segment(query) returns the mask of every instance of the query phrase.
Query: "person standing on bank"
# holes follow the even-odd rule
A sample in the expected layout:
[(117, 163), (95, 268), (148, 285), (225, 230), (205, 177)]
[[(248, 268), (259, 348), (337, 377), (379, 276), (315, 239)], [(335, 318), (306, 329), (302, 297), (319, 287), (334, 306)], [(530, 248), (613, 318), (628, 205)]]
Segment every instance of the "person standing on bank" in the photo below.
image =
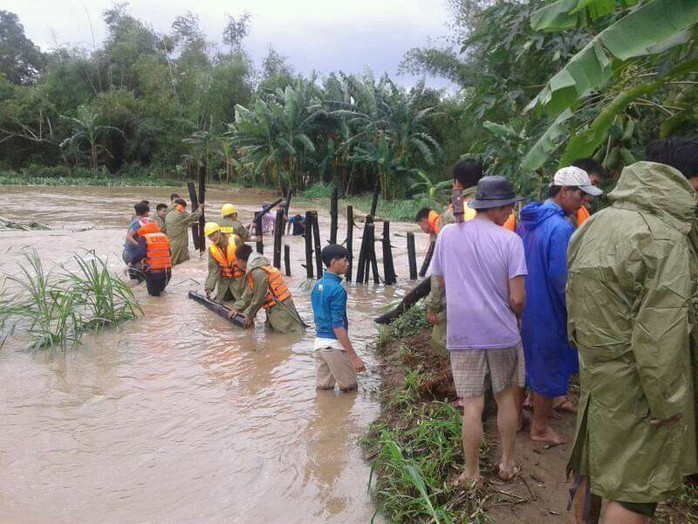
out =
[(480, 480), (479, 449), (483, 436), (482, 416), (484, 409), (484, 397), (488, 375), (498, 408), (497, 423), (502, 452), (498, 475), (503, 480), (511, 480), (518, 472), (513, 457), (514, 441), (519, 422), (519, 415), (514, 389), (524, 384), (524, 359), (517, 319), (524, 310), (526, 263), (522, 241), (516, 234), (502, 227), (513, 211), (513, 204), (518, 201), (511, 183), (503, 176), (491, 176), (480, 179), (474, 199), (467, 204), (477, 215), (470, 221), (448, 225), (439, 234), (432, 263), (432, 275), (438, 278), (446, 293), (447, 304), (447, 342), (455, 386), (464, 408), (462, 435), (466, 468), (457, 481), (462, 486), (478, 485)]
[(172, 264), (173, 266), (189, 260), (189, 239), (188, 229), (190, 225), (198, 221), (202, 214), (204, 209), (204, 204), (200, 204), (196, 211), (191, 214), (186, 211), (187, 202), (180, 198), (176, 198), (173, 202), (173, 206), (166, 216), (165, 220), (167, 235), (170, 242), (172, 254)]
[(527, 306), (522, 318), (522, 336), (526, 362), (526, 382), (532, 393), (534, 415), (530, 431), (530, 439), (556, 445), (565, 443), (564, 439), (548, 425), (548, 420), (551, 415), (554, 397), (566, 396), (570, 377), (578, 372), (577, 352), (568, 343), (566, 330), (567, 320), (565, 293), (567, 273), (567, 246), (576, 227), (564, 217), (576, 215), (586, 198), (602, 194), (601, 189), (592, 186), (587, 173), (579, 168), (571, 166), (557, 170), (549, 189), (549, 199), (542, 203), (530, 203), (521, 210), (518, 234), (523, 240), (528, 271), (526, 283)]
[(347, 250), (343, 246), (332, 244), (322, 248), (321, 255), (323, 262), (327, 268), (322, 277), (314, 285), (311, 294), (311, 298), (316, 328), (316, 335), (314, 343), (316, 368), (316, 382), (318, 390), (332, 390), (337, 385), (344, 392), (358, 389), (357, 374), (366, 370), (365, 364), (357, 355), (348, 336), (348, 321), (346, 312), (347, 292), (341, 284), (341, 276), (345, 274), (348, 267)]
[(603, 523), (644, 524), (650, 520), (659, 502), (676, 494), (683, 486), (683, 477), (698, 472), (696, 433), (696, 357), (698, 353), (698, 325), (696, 313), (696, 282), (698, 278), (698, 236), (695, 213), (698, 184), (698, 142), (675, 138), (651, 143), (647, 149), (647, 160), (624, 167), (615, 189), (607, 195), (611, 206), (593, 215), (572, 237), (568, 252), (569, 270), (567, 293), (569, 339), (579, 353), (581, 394), (578, 409), (576, 436), (567, 471), (575, 474), (577, 522), (588, 520), (585, 511), (594, 495), (607, 499)]
[(243, 294), (232, 306), (229, 319), (239, 313), (245, 316), (245, 327), (253, 327), (255, 316), (262, 307), (266, 313), (266, 327), (282, 333), (300, 333), (305, 331), (305, 325), (297, 311), (290, 291), (285, 283), (281, 274), (276, 268), (271, 265), (267, 258), (253, 250), (251, 246), (244, 244), (235, 251), (237, 262), (241, 269), (246, 272), (246, 286)]

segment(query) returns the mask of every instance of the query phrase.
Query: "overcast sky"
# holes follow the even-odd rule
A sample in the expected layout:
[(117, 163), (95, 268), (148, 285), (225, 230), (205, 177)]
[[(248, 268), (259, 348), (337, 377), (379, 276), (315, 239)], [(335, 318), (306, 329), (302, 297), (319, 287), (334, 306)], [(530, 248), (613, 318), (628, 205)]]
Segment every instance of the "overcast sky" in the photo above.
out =
[[(137, 18), (153, 26), (158, 33), (167, 33), (175, 17), (188, 11), (198, 15), (201, 27), (209, 39), (220, 43), (227, 14), (237, 17), (246, 11), (251, 14), (251, 31), (244, 45), (258, 64), (270, 46), (286, 58), (294, 70), (307, 74), (314, 70), (324, 73), (341, 70), (345, 72), (362, 73), (366, 65), (378, 76), (386, 72), (399, 83), (407, 85), (414, 83), (413, 77), (396, 77), (399, 63), (407, 49), (427, 44), (429, 37), (436, 38), (447, 35), (448, 10), (445, 0), (196, 0), (132, 0), (127, 10)], [(93, 31), (96, 45), (100, 46), (106, 32), (101, 13), (115, 4), (113, 0), (0, 0), (0, 8), (17, 14), (28, 38), (44, 50), (63, 44), (78, 45), (93, 50)], [(427, 85), (442, 87), (445, 82), (427, 78)]]

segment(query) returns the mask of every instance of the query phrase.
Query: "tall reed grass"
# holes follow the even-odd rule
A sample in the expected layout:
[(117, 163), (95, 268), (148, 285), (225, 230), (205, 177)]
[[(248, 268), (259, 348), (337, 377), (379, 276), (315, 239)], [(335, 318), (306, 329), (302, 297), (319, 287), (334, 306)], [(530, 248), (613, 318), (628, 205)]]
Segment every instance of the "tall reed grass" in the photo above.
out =
[(142, 311), (129, 287), (107, 268), (106, 262), (90, 251), (83, 256), (72, 255), (77, 268), (72, 270), (64, 266), (59, 266), (58, 270), (48, 271), (44, 268), (41, 258), (35, 250), (24, 252), (25, 264), (19, 264), (19, 273), (5, 277), (14, 291), (9, 292), (4, 287), (0, 300), (0, 333), (6, 338), (11, 335), (27, 336), (32, 349), (48, 348), (66, 350), (76, 346), (86, 331), (98, 329), (134, 318)]

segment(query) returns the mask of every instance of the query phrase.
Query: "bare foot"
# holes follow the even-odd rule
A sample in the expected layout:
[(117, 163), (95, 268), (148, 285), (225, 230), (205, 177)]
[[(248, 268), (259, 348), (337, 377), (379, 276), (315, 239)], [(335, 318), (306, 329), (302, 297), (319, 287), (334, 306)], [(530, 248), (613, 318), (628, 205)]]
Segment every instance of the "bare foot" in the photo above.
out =
[(530, 434), (531, 440), (539, 442), (543, 442), (552, 446), (556, 446), (561, 445), (566, 443), (567, 441), (551, 428), (547, 427), (542, 431), (537, 431), (532, 427)]
[(480, 489), (484, 487), (484, 482), (482, 478), (478, 475), (472, 475), (466, 472), (464, 472), (455, 479), (451, 484), (455, 487), (459, 487), (465, 491), (476, 489)]
[(512, 466), (505, 468), (503, 464), (499, 464), (499, 470), (498, 475), (501, 480), (505, 481), (509, 481), (515, 478), (519, 474), (520, 468), (517, 466)]
[(562, 411), (575, 414), (577, 413), (577, 409), (575, 405), (568, 398), (563, 396), (564, 397), (557, 397), (554, 402), (553, 409), (557, 411)]

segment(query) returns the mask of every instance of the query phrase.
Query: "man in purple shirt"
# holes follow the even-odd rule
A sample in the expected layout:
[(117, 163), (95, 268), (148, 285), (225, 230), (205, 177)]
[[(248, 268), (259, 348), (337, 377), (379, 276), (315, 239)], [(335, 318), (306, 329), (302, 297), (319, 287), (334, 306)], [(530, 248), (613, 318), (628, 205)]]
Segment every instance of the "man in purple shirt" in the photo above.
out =
[(501, 227), (512, 213), (514, 203), (518, 201), (511, 183), (503, 176), (489, 176), (479, 181), (475, 199), (467, 204), (477, 212), (474, 220), (449, 225), (442, 230), (437, 241), (431, 270), (445, 288), (447, 305), (447, 348), (450, 354), (451, 366), (458, 396), (462, 397), (464, 410), (462, 436), (466, 462), (464, 473), (457, 479), (462, 486), (479, 482), (479, 445), (483, 437), (482, 417), (487, 375), (498, 407), (497, 425), (501, 441), (502, 457), (499, 466), (499, 475), (504, 481), (513, 478), (518, 471), (512, 458), (513, 446), (519, 419), (513, 388), (524, 385), (524, 359), (517, 319), (524, 311), (526, 263), (522, 241), (516, 234)]

